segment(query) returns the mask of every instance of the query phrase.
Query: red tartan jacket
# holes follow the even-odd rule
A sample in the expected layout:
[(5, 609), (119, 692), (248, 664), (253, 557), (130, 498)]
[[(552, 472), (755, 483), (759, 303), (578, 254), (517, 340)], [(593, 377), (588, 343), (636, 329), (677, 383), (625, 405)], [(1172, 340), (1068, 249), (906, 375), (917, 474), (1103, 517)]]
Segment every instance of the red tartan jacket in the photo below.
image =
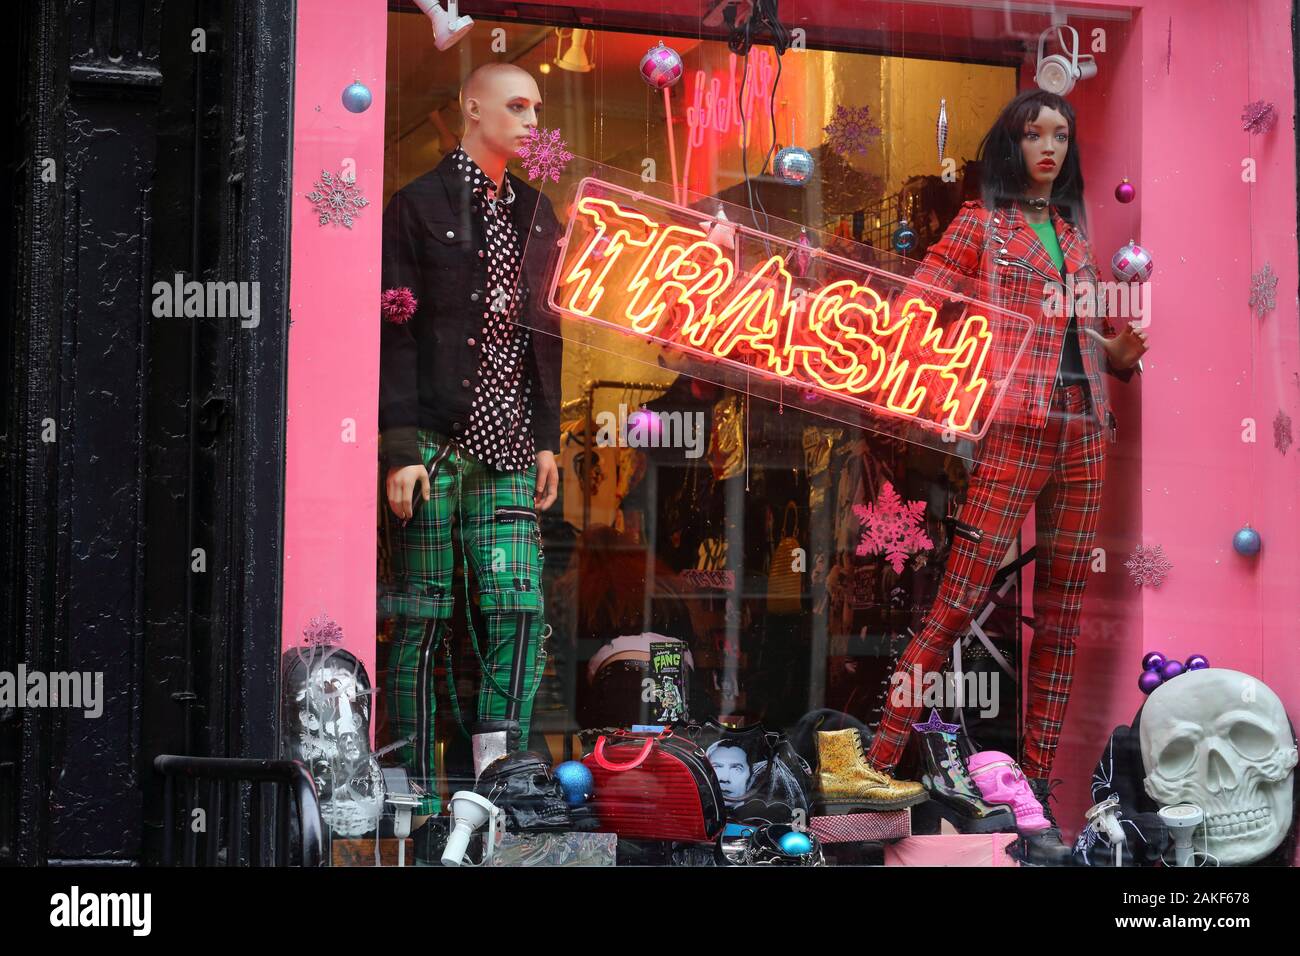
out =
[[(988, 211), (980, 201), (966, 201), (940, 240), (931, 247), (912, 278), (962, 296), (984, 301), (1030, 318), (1036, 325), (1015, 369), (1007, 372), (1020, 336), (997, 336), (988, 369), (997, 384), (1006, 378), (1009, 383), (994, 421), (1036, 427), (1045, 426), (1071, 313), (1067, 308), (1049, 309), (1049, 283), (1056, 283), (1059, 299), (1069, 306), (1085, 283), (1097, 283), (1099, 273), (1082, 229), (1064, 220), (1053, 206), (1049, 211), (1061, 246), (1067, 278), (1064, 286), (1051, 258), (1018, 206)], [(1105, 296), (1094, 286), (1095, 308), (1075, 310), (1080, 349), (1097, 419), (1102, 426), (1116, 427), (1102, 373), (1109, 373), (1127, 382), (1133, 370), (1112, 370), (1104, 349), (1082, 330), (1091, 326), (1109, 339), (1117, 334), (1105, 314)], [(944, 304), (944, 298), (927, 290), (909, 289), (907, 295), (916, 295), (936, 310)]]

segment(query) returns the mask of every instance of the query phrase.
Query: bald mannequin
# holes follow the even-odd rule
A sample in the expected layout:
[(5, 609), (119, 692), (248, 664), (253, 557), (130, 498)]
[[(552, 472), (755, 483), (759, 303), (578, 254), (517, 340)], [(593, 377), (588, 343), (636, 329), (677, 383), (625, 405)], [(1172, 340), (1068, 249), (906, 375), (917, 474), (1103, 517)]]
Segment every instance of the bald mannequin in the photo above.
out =
[[(508, 160), (518, 155), (518, 151), (537, 124), (537, 114), (541, 104), (540, 92), (534, 78), (520, 67), (505, 63), (489, 63), (475, 69), (462, 84), (460, 103), (466, 126), (461, 146), (499, 188), (501, 184)], [(402, 520), (411, 518), (414, 487), (419, 484), (426, 503), (431, 495), (427, 470), (420, 465), (390, 469), (386, 482), (386, 492), (393, 513)], [(537, 479), (535, 506), (544, 511), (554, 503), (558, 489), (558, 467), (552, 451), (542, 450), (537, 452)]]
[(520, 67), (505, 63), (489, 63), (474, 70), (462, 85), (460, 103), (466, 126), (462, 147), (499, 187), (508, 159), (517, 155), (530, 131), (537, 126), (537, 115), (541, 105), (540, 91), (533, 77)]

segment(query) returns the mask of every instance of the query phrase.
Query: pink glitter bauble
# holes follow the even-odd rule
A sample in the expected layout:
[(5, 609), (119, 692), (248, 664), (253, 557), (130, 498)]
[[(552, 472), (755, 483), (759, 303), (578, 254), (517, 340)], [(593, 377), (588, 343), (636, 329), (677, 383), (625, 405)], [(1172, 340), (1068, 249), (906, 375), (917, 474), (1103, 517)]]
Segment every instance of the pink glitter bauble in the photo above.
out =
[(665, 46), (662, 41), (657, 46), (653, 47), (642, 57), (639, 67), (641, 76), (652, 88), (661, 91), (675, 84), (684, 75), (684, 66), (681, 56), (674, 50)]

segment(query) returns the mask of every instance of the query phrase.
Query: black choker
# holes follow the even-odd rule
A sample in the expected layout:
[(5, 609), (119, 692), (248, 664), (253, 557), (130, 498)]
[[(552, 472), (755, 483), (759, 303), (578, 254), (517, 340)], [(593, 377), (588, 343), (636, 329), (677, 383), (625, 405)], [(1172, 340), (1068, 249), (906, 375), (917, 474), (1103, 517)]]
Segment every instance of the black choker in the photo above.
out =
[(1047, 208), (1049, 204), (1049, 200), (1045, 198), (1025, 198), (1020, 201), (1030, 207), (1037, 210), (1043, 210)]

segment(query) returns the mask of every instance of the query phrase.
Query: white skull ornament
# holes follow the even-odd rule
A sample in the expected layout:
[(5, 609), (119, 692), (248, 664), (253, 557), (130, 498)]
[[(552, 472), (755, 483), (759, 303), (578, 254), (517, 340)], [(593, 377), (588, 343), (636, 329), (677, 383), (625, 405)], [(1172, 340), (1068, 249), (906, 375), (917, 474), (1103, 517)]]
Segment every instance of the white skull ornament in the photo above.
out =
[(1206, 819), (1195, 835), (1194, 845), (1199, 847), (1204, 836), (1210, 853), (1223, 865), (1241, 865), (1263, 859), (1281, 843), (1292, 821), (1292, 773), (1299, 759), (1285, 710), (1278, 696), (1259, 680), (1241, 672), (1216, 667), (1189, 671), (1160, 685), (1149, 697), (1141, 716), (1140, 739), (1146, 793), (1162, 807), (1186, 803), (1201, 807)]

